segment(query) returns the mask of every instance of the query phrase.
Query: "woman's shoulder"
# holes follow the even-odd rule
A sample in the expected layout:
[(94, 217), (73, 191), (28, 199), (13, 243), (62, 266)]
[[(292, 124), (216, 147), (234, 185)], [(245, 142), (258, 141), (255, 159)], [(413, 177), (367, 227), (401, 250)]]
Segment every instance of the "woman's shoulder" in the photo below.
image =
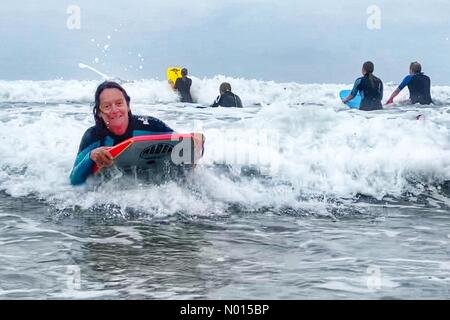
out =
[(91, 139), (93, 138), (97, 135), (97, 131), (95, 126), (93, 126), (89, 128), (84, 132), (82, 140), (83, 138), (83, 140), (87, 139)]
[(134, 124), (141, 125), (147, 125), (153, 123), (162, 122), (162, 121), (154, 117), (146, 115), (133, 115), (131, 119)]
[(81, 139), (79, 151), (81, 151), (92, 144), (102, 140), (102, 137), (98, 130), (95, 126), (88, 128), (83, 135), (82, 139)]
[(375, 79), (382, 83), (383, 82), (379, 77), (375, 76), (374, 77)]
[(133, 128), (135, 130), (145, 130), (150, 129), (148, 130), (165, 131), (170, 131), (171, 129), (162, 121), (161, 120), (151, 116), (143, 115), (133, 115), (131, 119)]

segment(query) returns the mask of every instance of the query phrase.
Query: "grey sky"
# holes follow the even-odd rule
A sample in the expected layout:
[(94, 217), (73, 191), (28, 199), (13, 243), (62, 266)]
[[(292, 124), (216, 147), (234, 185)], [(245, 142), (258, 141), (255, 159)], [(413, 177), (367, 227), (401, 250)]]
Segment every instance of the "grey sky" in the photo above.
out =
[[(265, 80), (328, 83), (350, 83), (359, 75), (362, 63), (366, 60), (374, 61), (377, 75), (385, 81), (400, 81), (406, 73), (410, 62), (416, 60), (422, 62), (425, 72), (431, 75), (434, 84), (450, 84), (450, 1), (444, 0), (420, 1), (349, 0), (340, 2), (329, 0), (302, 1), (286, 0), (219, 0), (161, 1), (75, 0), (71, 1), (51, 0), (19, 0), (0, 2), (0, 79), (13, 80), (21, 79), (42, 80), (62, 78), (67, 79), (97, 79), (96, 74), (78, 67), (79, 62), (91, 65), (105, 73), (126, 79), (165, 78), (166, 66), (175, 65), (188, 67), (191, 74), (201, 78), (222, 74), (230, 76)], [(69, 30), (66, 25), (69, 15), (66, 11), (69, 5), (78, 5), (81, 10), (81, 30)], [(381, 8), (381, 30), (369, 30), (366, 23), (369, 16), (366, 11), (371, 4)]]

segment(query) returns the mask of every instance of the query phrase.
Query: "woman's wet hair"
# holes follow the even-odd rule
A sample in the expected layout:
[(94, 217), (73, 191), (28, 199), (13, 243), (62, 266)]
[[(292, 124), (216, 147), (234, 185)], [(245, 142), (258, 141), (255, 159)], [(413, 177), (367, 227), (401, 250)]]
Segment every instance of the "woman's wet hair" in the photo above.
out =
[(231, 91), (231, 85), (229, 83), (225, 82), (221, 84), (219, 89), (220, 93), (224, 93), (228, 91)]
[(422, 69), (421, 65), (420, 63), (415, 61), (410, 64), (410, 70), (414, 73), (420, 73)]
[(124, 88), (119, 84), (113, 81), (105, 81), (99, 85), (96, 90), (95, 95), (95, 101), (93, 111), (96, 127), (99, 129), (107, 129), (100, 115), (100, 96), (103, 91), (107, 89), (116, 89), (122, 92), (123, 95), (129, 109), (128, 114), (130, 118), (132, 116), (130, 108), (130, 103), (131, 99)]
[(370, 61), (368, 61), (363, 64), (363, 68), (367, 73), (372, 74), (374, 71), (374, 64)]
[(373, 77), (374, 68), (374, 64), (370, 61), (368, 61), (363, 64), (363, 70), (366, 71), (367, 74), (370, 80), (371, 84), (373, 88), (375, 87), (375, 83)]

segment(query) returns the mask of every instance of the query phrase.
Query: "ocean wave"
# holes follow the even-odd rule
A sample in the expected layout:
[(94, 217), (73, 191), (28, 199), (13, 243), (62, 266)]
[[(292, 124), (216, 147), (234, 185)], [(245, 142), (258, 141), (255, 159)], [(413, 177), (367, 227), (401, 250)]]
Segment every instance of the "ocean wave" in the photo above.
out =
[[(210, 78), (201, 79), (194, 77), (191, 92), (194, 99), (201, 104), (211, 104), (219, 93), (219, 87), (222, 82), (230, 82), (234, 92), (241, 97), (245, 105), (256, 105), (261, 104), (266, 105), (281, 102), (287, 104), (303, 104), (330, 105), (339, 106), (341, 102), (337, 99), (339, 91), (345, 88), (351, 88), (353, 84), (301, 84), (293, 82), (285, 83), (278, 83), (271, 81), (261, 81), (253, 79), (233, 78), (220, 75)], [(96, 88), (101, 81), (56, 80), (46, 81), (6, 81), (0, 80), (0, 102), (26, 102), (55, 103), (76, 102), (81, 103), (92, 102)], [(141, 104), (174, 103), (179, 99), (166, 81), (151, 79), (145, 79), (137, 81), (120, 81), (132, 98), (132, 101)], [(450, 86), (433, 86), (432, 95), (439, 104), (450, 104)], [(397, 87), (389, 82), (386, 86), (385, 99)], [(398, 100), (407, 99), (406, 90), (399, 95)]]
[(0, 82), (0, 117), (0, 190), (14, 197), (37, 197), (62, 209), (75, 208), (87, 209), (109, 205), (128, 210), (135, 210), (156, 215), (169, 215), (181, 212), (205, 216), (224, 214), (236, 205), (245, 211), (272, 208), (283, 210), (326, 210), (331, 204), (323, 199), (356, 199), (360, 194), (379, 200), (387, 197), (400, 198), (408, 194), (416, 196), (444, 186), (450, 179), (450, 106), (447, 102), (450, 95), (450, 87), (433, 87), (433, 93), (441, 105), (429, 107), (395, 105), (381, 111), (367, 113), (348, 109), (338, 100), (337, 93), (346, 85), (316, 84), (305, 85), (293, 83), (283, 84), (218, 76), (212, 79), (194, 79), (193, 96), (206, 105), (216, 94), (218, 86), (222, 81), (230, 82), (245, 104), (261, 106), (251, 112), (246, 108), (240, 110), (180, 108), (176, 96), (164, 81), (144, 80), (124, 84), (138, 112), (156, 116), (180, 132), (195, 131), (193, 118), (201, 114), (201, 118), (196, 118), (207, 138), (205, 155), (200, 165), (188, 182), (172, 181), (157, 185), (143, 182), (137, 183), (121, 180), (116, 183), (99, 183), (92, 179), (82, 187), (71, 187), (68, 179), (82, 134), (93, 122), (90, 105), (97, 82), (89, 81)]

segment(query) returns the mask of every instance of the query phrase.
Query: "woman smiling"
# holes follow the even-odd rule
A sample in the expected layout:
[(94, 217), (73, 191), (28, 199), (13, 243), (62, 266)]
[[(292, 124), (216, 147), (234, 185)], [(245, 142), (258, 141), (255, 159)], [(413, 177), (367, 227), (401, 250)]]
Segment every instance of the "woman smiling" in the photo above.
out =
[[(99, 85), (95, 94), (95, 104), (93, 110), (95, 125), (86, 131), (81, 141), (77, 157), (70, 176), (71, 185), (83, 184), (92, 172), (94, 164), (100, 167), (110, 167), (113, 163), (113, 158), (107, 149), (135, 136), (171, 133), (174, 131), (163, 122), (153, 117), (145, 116), (136, 116), (132, 115), (130, 107), (130, 98), (125, 90), (117, 82), (106, 81)], [(194, 148), (198, 149), (198, 143), (194, 137)]]

